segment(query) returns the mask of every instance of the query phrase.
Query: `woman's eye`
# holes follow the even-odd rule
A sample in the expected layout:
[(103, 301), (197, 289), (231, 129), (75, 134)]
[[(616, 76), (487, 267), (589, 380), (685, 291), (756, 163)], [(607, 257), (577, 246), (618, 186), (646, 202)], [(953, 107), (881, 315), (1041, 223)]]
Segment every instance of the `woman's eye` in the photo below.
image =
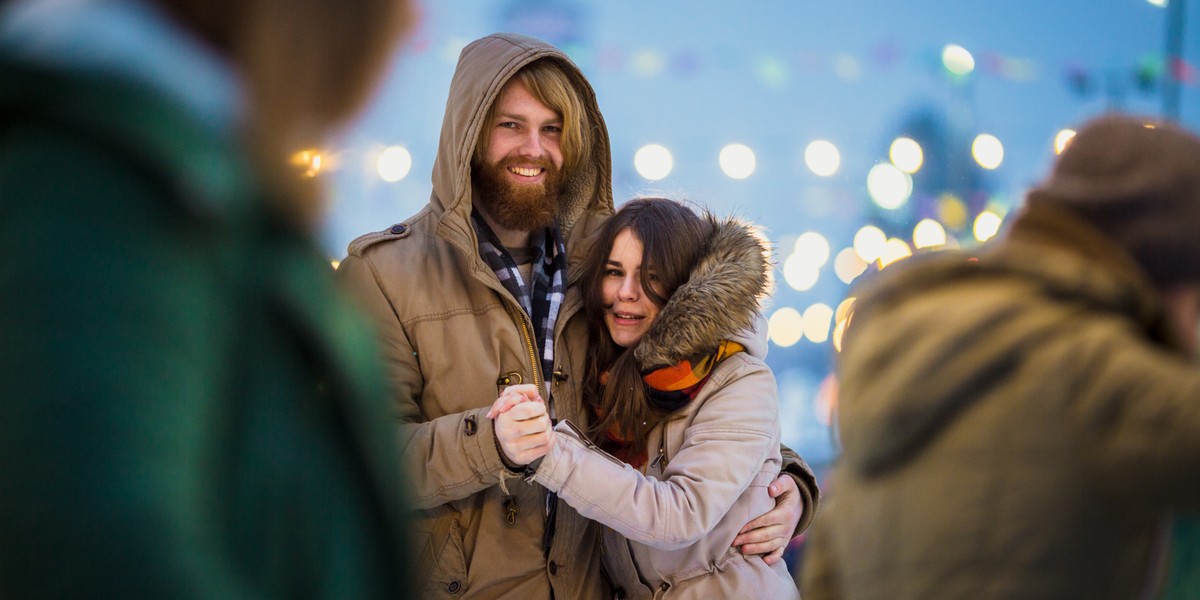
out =
[(610, 268), (605, 271), (605, 275), (611, 277), (622, 277), (623, 273), (619, 270)]
[(563, 129), (559, 126), (547, 126), (542, 130), (548, 133), (561, 133)]

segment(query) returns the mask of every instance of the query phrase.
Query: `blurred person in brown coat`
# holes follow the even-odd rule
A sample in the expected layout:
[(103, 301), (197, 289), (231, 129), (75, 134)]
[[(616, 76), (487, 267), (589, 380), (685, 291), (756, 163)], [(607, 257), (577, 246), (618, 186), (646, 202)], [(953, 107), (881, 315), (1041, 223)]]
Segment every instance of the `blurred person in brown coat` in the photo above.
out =
[(1137, 598), (1153, 596), (1160, 582), (1171, 513), (1200, 508), (1200, 372), (1196, 362), (1200, 290), (1200, 138), (1175, 126), (1112, 114), (1086, 124), (1061, 155), (1045, 182), (1033, 190), (1005, 236), (973, 252), (937, 253), (895, 265), (861, 286), (839, 360), (841, 456), (831, 480), (834, 493), (809, 537), (802, 580), (805, 599), (1046, 598)]

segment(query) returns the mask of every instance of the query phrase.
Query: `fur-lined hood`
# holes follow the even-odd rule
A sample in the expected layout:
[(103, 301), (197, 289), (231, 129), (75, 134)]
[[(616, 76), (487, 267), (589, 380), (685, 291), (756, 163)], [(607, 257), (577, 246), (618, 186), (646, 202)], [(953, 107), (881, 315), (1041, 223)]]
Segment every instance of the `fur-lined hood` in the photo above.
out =
[(693, 269), (688, 280), (676, 290), (642, 339), (635, 352), (640, 368), (647, 371), (715, 351), (721, 340), (734, 339), (746, 347), (749, 353), (761, 358), (766, 355), (765, 328), (759, 315), (761, 300), (771, 292), (771, 263), (769, 242), (751, 225), (733, 218), (721, 219), (705, 214), (714, 231), (707, 250)]

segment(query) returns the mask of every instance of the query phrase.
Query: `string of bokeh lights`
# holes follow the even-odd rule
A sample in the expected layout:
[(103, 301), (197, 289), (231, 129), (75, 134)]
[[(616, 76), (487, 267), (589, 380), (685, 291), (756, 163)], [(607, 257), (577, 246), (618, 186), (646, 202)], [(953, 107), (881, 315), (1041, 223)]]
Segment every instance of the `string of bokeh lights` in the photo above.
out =
[[(910, 240), (887, 236), (881, 228), (868, 224), (856, 230), (852, 245), (833, 254), (829, 240), (819, 232), (807, 231), (799, 235), (780, 266), (785, 284), (797, 293), (810, 291), (819, 281), (831, 258), (833, 275), (848, 286), (872, 266), (881, 270), (920, 251), (933, 251), (959, 247), (959, 239), (947, 234), (946, 224), (951, 222), (956, 230), (967, 221), (967, 208), (962, 201), (948, 194), (941, 198), (940, 220), (925, 218), (916, 223)], [(780, 347), (790, 347), (804, 340), (817, 345), (831, 343), (838, 350), (855, 298), (847, 297), (835, 308), (818, 301), (801, 311), (788, 305), (774, 309), (768, 319), (770, 341)], [(918, 141), (902, 135), (890, 143), (887, 159), (875, 163), (866, 174), (866, 188), (871, 201), (887, 212), (905, 207), (913, 193), (913, 177), (922, 167), (926, 157)], [(374, 163), (374, 172), (385, 184), (403, 181), (413, 170), (413, 154), (402, 145), (378, 147), (368, 153), (367, 160)], [(663, 144), (649, 143), (635, 150), (632, 166), (641, 178), (653, 183), (669, 177), (676, 165), (671, 150)], [(841, 152), (834, 140), (814, 139), (804, 147), (804, 164), (813, 174), (827, 179), (841, 171)], [(733, 180), (745, 180), (755, 173), (758, 159), (752, 147), (742, 143), (728, 143), (716, 155), (720, 170)], [(992, 133), (980, 132), (972, 141), (970, 153), (981, 169), (995, 170), (1004, 163), (1004, 144)], [(988, 207), (974, 216), (971, 229), (975, 241), (981, 243), (993, 237), (1000, 229), (1005, 215), (1000, 208)], [(951, 43), (944, 47), (941, 59), (947, 72), (956, 77), (966, 77), (976, 68), (971, 52)], [(291, 159), (308, 178), (337, 167), (336, 160), (312, 149), (296, 153)], [(1061, 153), (1075, 132), (1064, 128), (1053, 137), (1054, 152)]]

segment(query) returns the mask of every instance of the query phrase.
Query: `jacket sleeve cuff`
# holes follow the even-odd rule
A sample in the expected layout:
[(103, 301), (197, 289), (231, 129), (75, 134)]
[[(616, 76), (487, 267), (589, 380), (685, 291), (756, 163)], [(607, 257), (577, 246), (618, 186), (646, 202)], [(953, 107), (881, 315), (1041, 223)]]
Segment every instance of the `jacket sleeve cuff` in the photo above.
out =
[(489, 406), (466, 411), (463, 415), (464, 448), (472, 464), (472, 468), (481, 479), (489, 477), (498, 477), (499, 471), (507, 469), (501, 457), (495, 434), (493, 420), (486, 417)]
[(506, 457), (499, 443), (498, 438), (495, 434), (493, 428), (493, 432), (492, 436), (498, 457), (505, 469), (510, 473), (515, 475), (523, 473), (525, 468), (512, 462)]
[(781, 446), (781, 451), (783, 462), (783, 473), (792, 477), (796, 484), (800, 494), (803, 506), (801, 517), (794, 532), (793, 537), (800, 535), (809, 527), (815, 517), (820, 499), (820, 491), (814, 474), (811, 469), (799, 455), (785, 446)]

